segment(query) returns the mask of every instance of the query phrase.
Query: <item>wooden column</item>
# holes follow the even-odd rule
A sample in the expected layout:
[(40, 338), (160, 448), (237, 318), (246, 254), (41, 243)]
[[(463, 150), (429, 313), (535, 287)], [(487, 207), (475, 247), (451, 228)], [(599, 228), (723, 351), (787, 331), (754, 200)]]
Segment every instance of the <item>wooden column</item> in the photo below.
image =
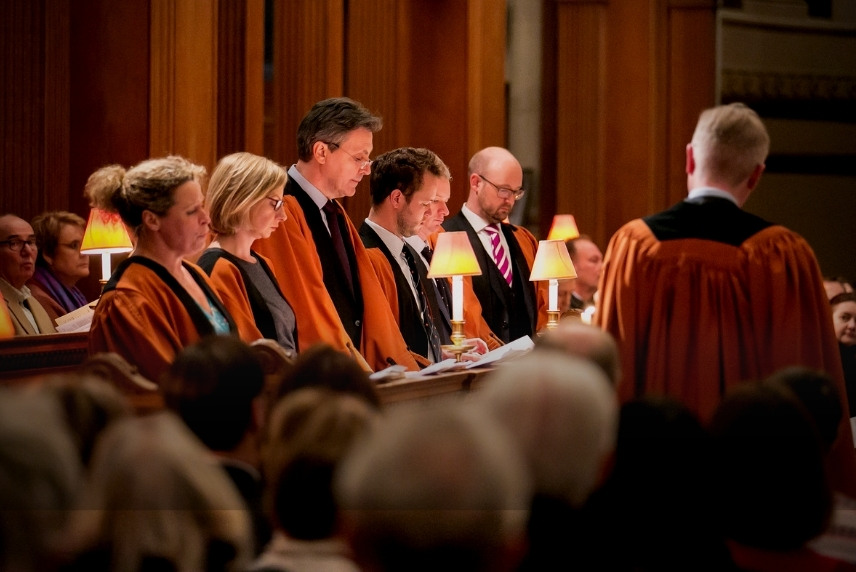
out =
[(217, 77), (217, 28), (218, 2), (214, 0), (151, 0), (150, 125), (149, 154), (154, 157), (177, 153), (212, 170), (217, 158)]
[(574, 213), (579, 227), (604, 248), (615, 229), (629, 220), (655, 212), (680, 199), (686, 192), (683, 174), (683, 150), (701, 110), (713, 104), (714, 76), (714, 0), (548, 0), (545, 6), (545, 56), (544, 163), (541, 226), (546, 229), (554, 212)]

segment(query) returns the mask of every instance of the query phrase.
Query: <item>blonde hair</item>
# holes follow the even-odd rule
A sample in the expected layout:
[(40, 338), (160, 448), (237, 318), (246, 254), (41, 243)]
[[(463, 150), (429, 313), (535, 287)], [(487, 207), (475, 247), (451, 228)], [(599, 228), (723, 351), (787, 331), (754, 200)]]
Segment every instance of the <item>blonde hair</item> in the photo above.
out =
[(174, 203), (174, 191), (183, 184), (189, 181), (201, 182), (207, 172), (203, 166), (195, 164), (180, 156), (169, 156), (161, 158), (148, 159), (127, 170), (120, 165), (108, 165), (97, 170), (89, 177), (85, 186), (85, 193), (93, 206), (111, 212), (118, 212), (125, 224), (135, 232), (142, 224), (142, 214), (146, 209), (162, 217)]
[(255, 204), (267, 197), (270, 191), (284, 185), (288, 177), (283, 167), (266, 158), (246, 152), (239, 152), (223, 157), (212, 172), (206, 194), (206, 200), (211, 220), (211, 228), (216, 234), (231, 235), (248, 219), (249, 211)]
[(38, 254), (39, 259), (43, 259), (43, 253), (53, 257), (58, 245), (59, 237), (60, 233), (65, 225), (78, 226), (81, 230), (85, 230), (86, 222), (83, 218), (74, 213), (66, 211), (51, 211), (40, 214), (33, 218), (31, 225), (36, 236), (36, 241), (39, 249)]
[(758, 165), (763, 165), (769, 151), (770, 140), (765, 127), (757, 113), (742, 103), (732, 103), (711, 108), (702, 112), (692, 139), (693, 152), (698, 170), (704, 175), (736, 185), (747, 179)]

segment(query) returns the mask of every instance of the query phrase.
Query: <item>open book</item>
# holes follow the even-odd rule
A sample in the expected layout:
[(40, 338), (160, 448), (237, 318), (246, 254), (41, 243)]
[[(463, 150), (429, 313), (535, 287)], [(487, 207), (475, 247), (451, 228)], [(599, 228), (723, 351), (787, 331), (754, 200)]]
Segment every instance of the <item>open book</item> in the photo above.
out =
[(57, 327), (57, 331), (61, 333), (66, 333), (88, 331), (90, 328), (94, 312), (94, 308), (98, 301), (96, 300), (72, 311), (56, 319)]

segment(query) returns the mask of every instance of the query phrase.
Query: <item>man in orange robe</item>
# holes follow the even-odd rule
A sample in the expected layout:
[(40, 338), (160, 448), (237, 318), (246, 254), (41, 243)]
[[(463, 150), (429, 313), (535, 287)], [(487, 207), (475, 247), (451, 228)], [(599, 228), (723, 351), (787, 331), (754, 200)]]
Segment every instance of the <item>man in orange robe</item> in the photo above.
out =
[[(841, 396), (844, 401), (842, 369), (818, 263), (808, 243), (798, 234), (741, 210), (762, 175), (770, 139), (757, 113), (740, 103), (707, 109), (701, 115), (691, 142), (686, 149), (686, 167), (689, 197), (666, 211), (627, 223), (612, 236), (605, 258), (595, 322), (614, 336), (619, 345), (624, 376), (618, 393), (624, 401), (646, 394), (668, 394), (679, 399), (706, 420), (712, 414), (726, 391), (740, 382), (761, 379), (788, 365), (801, 365), (827, 371), (841, 383)], [(849, 480), (848, 491), (856, 487), (852, 435), (844, 415), (836, 460), (838, 483)]]
[(288, 170), (289, 178), (285, 188), (284, 207), (288, 213), (287, 218), (268, 239), (258, 241), (253, 248), (269, 259), (285, 296), (292, 305), (300, 328), (300, 349), (315, 342), (326, 342), (340, 349), (358, 350), (372, 369), (379, 370), (396, 363), (414, 371), (419, 368), (407, 348), (356, 228), (337, 200), (354, 194), (362, 177), (370, 173), (373, 134), (383, 126), (381, 120), (359, 104), (347, 98), (332, 98), (316, 103), (302, 120), (298, 129), (298, 162)]

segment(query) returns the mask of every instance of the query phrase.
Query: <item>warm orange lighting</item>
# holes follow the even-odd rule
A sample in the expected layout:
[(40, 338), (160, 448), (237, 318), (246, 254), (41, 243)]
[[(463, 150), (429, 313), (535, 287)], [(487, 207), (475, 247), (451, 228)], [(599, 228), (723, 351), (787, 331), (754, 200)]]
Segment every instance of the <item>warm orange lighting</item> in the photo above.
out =
[(102, 254), (102, 283), (106, 283), (111, 274), (110, 263), (110, 257), (112, 253), (123, 253), (131, 251), (133, 247), (131, 240), (121, 219), (117, 213), (111, 213), (92, 207), (81, 245), (81, 254)]
[(554, 215), (553, 222), (547, 240), (569, 240), (580, 237), (580, 235), (573, 215), (567, 214)]
[(578, 277), (575, 270), (566, 246), (564, 240), (540, 240), (530, 276), (530, 281), (549, 280), (548, 319), (547, 328), (551, 329), (557, 326), (560, 313), (558, 309), (558, 279), (572, 279)]
[(457, 354), (459, 361), (461, 353), (467, 348), (463, 344), (465, 340), (463, 310), (463, 276), (480, 275), (481, 270), (466, 231), (439, 232), (428, 274), (428, 278), (439, 278), (452, 277), (452, 333), (451, 337), (453, 344), (449, 349)]

